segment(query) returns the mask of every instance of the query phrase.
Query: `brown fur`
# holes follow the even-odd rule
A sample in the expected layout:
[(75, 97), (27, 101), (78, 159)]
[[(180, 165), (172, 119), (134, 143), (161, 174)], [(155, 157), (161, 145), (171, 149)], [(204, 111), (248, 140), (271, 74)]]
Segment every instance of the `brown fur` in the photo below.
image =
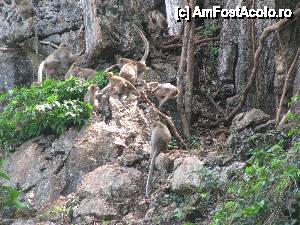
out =
[(155, 121), (151, 126), (152, 133), (151, 138), (151, 148), (150, 159), (151, 157), (150, 166), (146, 186), (146, 196), (148, 199), (151, 183), (151, 178), (153, 174), (155, 158), (159, 155), (160, 152), (166, 152), (168, 149), (168, 144), (170, 143), (171, 139), (171, 135), (169, 130), (166, 125), (165, 125), (159, 121)]

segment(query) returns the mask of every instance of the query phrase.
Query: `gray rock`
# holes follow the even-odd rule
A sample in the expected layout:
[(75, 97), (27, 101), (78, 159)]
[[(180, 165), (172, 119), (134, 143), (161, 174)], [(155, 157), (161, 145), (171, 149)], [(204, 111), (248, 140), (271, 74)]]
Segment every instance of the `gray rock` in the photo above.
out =
[(247, 160), (249, 157), (249, 151), (255, 148), (264, 147), (274, 144), (280, 139), (280, 132), (275, 129), (274, 121), (267, 121), (271, 117), (260, 110), (256, 109), (253, 109), (247, 112), (238, 114), (233, 120), (230, 130), (231, 130), (231, 134), (228, 138), (227, 142), (232, 154), (237, 154), (241, 160)]
[(252, 126), (252, 127), (255, 126), (262, 124), (266, 122), (270, 119), (270, 116), (266, 114), (262, 111), (258, 109), (251, 109), (250, 111), (236, 115), (232, 122), (231, 128), (230, 128), (232, 132), (242, 130)]
[[(203, 167), (203, 162), (198, 159), (199, 158), (193, 157), (189, 157), (184, 159), (179, 167), (174, 171), (172, 181), (172, 189), (178, 191), (183, 191), (190, 188), (199, 186), (201, 181), (200, 174), (199, 176), (199, 172)], [(176, 161), (175, 159), (175, 164), (177, 164)]]
[(10, 90), (16, 86), (28, 86), (33, 80), (33, 73), (32, 64), (28, 56), (21, 48), (17, 50), (13, 49), (4, 50), (0, 48), (0, 93)]
[(128, 198), (133, 196), (140, 191), (141, 173), (137, 170), (133, 168), (122, 167), (110, 165), (106, 165), (100, 167), (84, 176), (83, 180), (77, 191), (80, 196), (92, 196), (90, 195), (104, 196), (109, 199), (116, 199), (120, 200), (120, 198)]
[[(222, 21), (220, 46), (219, 59), (218, 74), (220, 78), (221, 88), (221, 96), (226, 96), (226, 92), (223, 87), (229, 84), (234, 84), (235, 88), (235, 96), (231, 99), (228, 100), (229, 107), (236, 107), (239, 102), (240, 97), (243, 93), (246, 86), (253, 67), (253, 61), (252, 26), (253, 19), (223, 19)], [(273, 96), (274, 90), (273, 90), (275, 67), (275, 54), (278, 49), (278, 45), (276, 42), (272, 42), (274, 36), (271, 34), (264, 43), (264, 47), (261, 56), (260, 63), (262, 70), (258, 72), (260, 75), (259, 79), (260, 89), (259, 93), (256, 93), (257, 88), (254, 84), (250, 90), (245, 104), (242, 110), (248, 110), (254, 107), (261, 109), (269, 113), (274, 113), (275, 105), (275, 100)], [(256, 40), (258, 39), (265, 28), (277, 21), (273, 19), (264, 19), (262, 20), (257, 20), (254, 25)], [(230, 0), (223, 2), (225, 3), (224, 8), (231, 8), (231, 9), (245, 5), (246, 3), (236, 0)], [(257, 3), (256, 7), (261, 9), (264, 5), (270, 8), (275, 8), (275, 0), (264, 0)]]
[(83, 6), (85, 30), (86, 47), (89, 63), (94, 64), (98, 61), (99, 58), (104, 59), (112, 59), (115, 53), (128, 57), (128, 52), (136, 52), (137, 49), (140, 49), (137, 58), (141, 58), (143, 51), (143, 43), (139, 36), (132, 26), (133, 23), (141, 27), (142, 21), (146, 20), (147, 13), (146, 13), (150, 6), (150, 1), (134, 1), (129, 0), (123, 1), (121, 5), (117, 0), (107, 1), (99, 1), (95, 2), (87, 0), (82, 1)]
[(143, 159), (141, 155), (137, 155), (137, 154), (132, 153), (130, 154), (126, 154), (122, 159), (121, 164), (124, 166), (131, 167), (135, 166), (135, 165), (140, 163), (142, 160)]
[(111, 204), (105, 200), (101, 198), (97, 198), (95, 197), (93, 198), (86, 198), (81, 201), (79, 205), (74, 208), (73, 212), (73, 216), (76, 217), (80, 217), (82, 221), (81, 217), (85, 217), (89, 216), (99, 220), (106, 219), (112, 220), (113, 219), (117, 216), (117, 212)]
[[(33, 208), (38, 209), (55, 200), (59, 197), (61, 192), (65, 186), (65, 182), (63, 178), (57, 174), (61, 169), (75, 141), (77, 131), (70, 129), (53, 142), (52, 146), (44, 150), (38, 143), (38, 139), (34, 139), (25, 143), (6, 161), (5, 170), (11, 177), (10, 182), (12, 186), (21, 188), (26, 194), (26, 200)], [(60, 154), (53, 154), (53, 152), (60, 152)]]
[(243, 177), (243, 171), (246, 165), (246, 163), (242, 162), (235, 162), (230, 165), (226, 167), (222, 168), (222, 169), (219, 176), (220, 178), (220, 183), (225, 184), (226, 184), (232, 180), (229, 180), (235, 176), (237, 176), (241, 178)]
[(167, 155), (164, 153), (160, 153), (155, 159), (155, 168), (160, 171), (167, 172), (173, 171), (172, 170), (172, 166), (173, 162), (171, 158)]
[(46, 179), (41, 180), (39, 184), (34, 187), (28, 192), (26, 194), (27, 201), (29, 202), (32, 207), (36, 209), (40, 209), (42, 208), (49, 203), (50, 203), (56, 200), (60, 197), (60, 194), (65, 186), (66, 182), (60, 177), (56, 175), (52, 175), (52, 176)]

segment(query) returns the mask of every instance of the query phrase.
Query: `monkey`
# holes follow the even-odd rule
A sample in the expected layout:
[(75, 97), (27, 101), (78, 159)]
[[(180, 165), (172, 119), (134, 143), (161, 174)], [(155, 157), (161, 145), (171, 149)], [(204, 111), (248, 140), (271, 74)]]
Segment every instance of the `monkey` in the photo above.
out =
[(60, 44), (59, 48), (57, 49), (52, 53), (39, 65), (38, 74), (38, 83), (42, 83), (43, 70), (45, 70), (46, 75), (46, 79), (56, 78), (57, 80), (62, 74), (64, 75), (65, 73), (74, 62), (78, 60), (81, 54), (82, 53), (76, 54), (74, 55), (71, 51), (69, 45), (65, 43), (61, 43), (63, 44)]
[(151, 91), (158, 87), (159, 83), (157, 82), (150, 82), (146, 84), (146, 89), (147, 91)]
[(35, 41), (35, 45), (36, 55), (38, 55), (38, 42), (37, 27), (36, 22), (37, 24), (37, 19), (36, 17), (37, 15), (34, 9), (34, 7), (31, 1), (32, 0), (12, 0), (12, 4), (11, 7), (8, 12), (10, 13), (7, 18), (8, 23), (9, 21), (11, 24), (13, 20), (18, 21), (22, 18), (22, 20), (27, 22), (27, 27), (31, 29), (33, 28)]
[(150, 197), (149, 196), (151, 178), (153, 174), (155, 159), (159, 154), (161, 152), (166, 152), (168, 149), (168, 144), (170, 143), (171, 139), (171, 135), (169, 130), (166, 125), (165, 125), (159, 121), (156, 121), (152, 123), (151, 128), (151, 149), (150, 158), (151, 158), (149, 171), (146, 186), (146, 198)]
[(109, 85), (108, 85), (110, 89), (112, 95), (117, 94), (119, 95), (124, 93), (128, 88), (135, 90), (138, 95), (140, 96), (140, 94), (136, 88), (132, 85), (132, 83), (123, 78), (124, 77), (113, 75), (113, 73), (112, 72), (108, 72), (107, 75), (107, 77), (109, 81)]
[(121, 77), (125, 78), (128, 82), (134, 83), (136, 82), (138, 77), (142, 75), (146, 68), (146, 60), (148, 56), (149, 52), (149, 43), (146, 38), (142, 31), (135, 25), (133, 25), (135, 29), (143, 40), (144, 41), (145, 51), (143, 56), (141, 60), (137, 61), (117, 56), (116, 57), (117, 65), (121, 68), (119, 73)]
[[(146, 85), (155, 96), (159, 102), (159, 109), (162, 110), (162, 106), (169, 100), (171, 99), (175, 99), (178, 96), (179, 92), (177, 87), (169, 83), (166, 83), (160, 84), (156, 82), (151, 82)], [(155, 88), (151, 90), (151, 86), (156, 86)]]
[(159, 11), (158, 10), (154, 10), (150, 12), (148, 16), (149, 20), (148, 28), (150, 33), (154, 39), (155, 40), (156, 40), (163, 37), (163, 35), (168, 33), (168, 25), (166, 19), (163, 14)]
[(99, 105), (98, 101), (96, 97), (97, 95), (98, 90), (99, 92), (99, 87), (95, 84), (91, 84), (88, 88), (88, 90), (84, 97), (84, 102), (88, 103), (93, 106), (93, 110), (97, 113), (98, 111)]
[(96, 75), (97, 71), (92, 69), (87, 69), (81, 68), (77, 66), (73, 65), (68, 71), (65, 77), (66, 78), (71, 77), (69, 76), (74, 76), (79, 78), (79, 80), (84, 81), (90, 80), (96, 77)]

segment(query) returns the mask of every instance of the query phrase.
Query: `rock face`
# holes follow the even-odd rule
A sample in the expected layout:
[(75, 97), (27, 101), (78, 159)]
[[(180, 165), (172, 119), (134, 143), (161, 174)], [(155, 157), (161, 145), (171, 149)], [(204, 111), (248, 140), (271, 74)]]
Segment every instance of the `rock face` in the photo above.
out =
[(62, 177), (57, 175), (60, 171), (70, 151), (74, 144), (77, 134), (76, 130), (70, 130), (63, 135), (50, 146), (45, 149), (43, 146), (47, 140), (32, 140), (27, 142), (20, 146), (18, 151), (10, 157), (6, 164), (5, 169), (10, 176), (12, 185), (18, 187), (26, 193), (27, 200), (33, 208), (38, 209), (55, 200), (59, 197), (61, 192), (65, 186), (66, 182)]
[(27, 54), (21, 49), (17, 49), (7, 48), (6, 50), (0, 48), (0, 93), (10, 90), (17, 85), (24, 86), (28, 86), (33, 80), (33, 75), (32, 64)]
[(118, 198), (119, 199), (124, 198), (128, 198), (140, 191), (139, 185), (141, 177), (141, 173), (137, 170), (133, 168), (119, 167), (107, 165), (98, 168), (85, 176), (83, 180), (81, 185), (77, 191), (80, 196), (93, 196), (98, 195), (103, 196), (108, 199)]
[(228, 145), (233, 154), (236, 154), (240, 156), (242, 160), (247, 160), (249, 156), (249, 151), (252, 149), (267, 146), (271, 144), (275, 144), (277, 140), (279, 140), (280, 136), (278, 132), (275, 128), (275, 121), (269, 121), (270, 116), (257, 109), (253, 109), (247, 112), (238, 114), (234, 119), (232, 125), (230, 129), (231, 133), (228, 139)]
[[(219, 59), (218, 75), (220, 76), (221, 91), (226, 92), (220, 95), (229, 97), (226, 104), (230, 107), (234, 107), (238, 104), (240, 97), (244, 90), (247, 83), (253, 67), (253, 44), (257, 46), (259, 38), (265, 28), (275, 23), (277, 20), (271, 19), (256, 20), (253, 24), (253, 20), (249, 19), (224, 19), (222, 23)], [(278, 42), (273, 40), (274, 38), (274, 34), (270, 34), (263, 44), (263, 50), (259, 59), (260, 67), (264, 69), (258, 71), (257, 76), (258, 81), (252, 87), (248, 95), (244, 110), (249, 110), (254, 107), (262, 110), (265, 112), (270, 114), (275, 112), (275, 103), (274, 92), (278, 91), (274, 88), (274, 77), (276, 65), (275, 56), (277, 54), (281, 54)], [(291, 40), (289, 33), (294, 31), (286, 30), (280, 33), (280, 37), (285, 49), (290, 49), (290, 52), (294, 52), (295, 47), (297, 44), (295, 40)], [(289, 8), (285, 3), (272, 0), (263, 0), (256, 3), (256, 8), (262, 8), (266, 6), (269, 8)], [(225, 4), (224, 8), (232, 8), (240, 7), (247, 3), (235, 0), (227, 0)], [(229, 84), (234, 84), (235, 88), (235, 94), (228, 96), (227, 89), (222, 87)], [(253, 43), (253, 36), (255, 39), (256, 43)]]
[[(0, 91), (9, 90), (15, 86), (22, 86), (31, 84), (34, 79), (34, 74), (36, 74), (39, 63), (51, 53), (55, 50), (48, 46), (39, 45), (39, 55), (35, 56), (34, 52), (33, 35), (34, 37), (33, 29), (29, 29), (26, 22), (14, 22), (10, 25), (6, 20), (6, 18), (10, 5), (5, 4), (1, 6), (0, 21), (0, 82), (1, 80)], [(37, 31), (40, 41), (49, 41), (58, 44), (62, 42), (67, 42), (71, 44), (75, 53), (84, 48), (79, 32), (81, 22), (81, 7), (79, 1), (56, 1), (42, 2), (32, 1), (37, 15)], [(63, 2), (69, 2), (64, 5)]]
[(137, 26), (141, 27), (143, 21), (146, 22), (147, 18), (147, 13), (150, 8), (150, 1), (145, 1), (137, 0), (139, 1), (124, 0), (121, 5), (118, 0), (106, 1), (95, 1), (83, 0), (83, 6), (85, 30), (86, 48), (87, 51), (89, 64), (94, 65), (96, 60), (100, 58), (103, 60), (108, 59), (113, 59), (114, 54), (118, 53), (125, 57), (129, 57), (128, 52), (132, 52), (139, 48), (140, 50), (137, 56), (131, 56), (131, 57), (140, 59), (143, 53), (143, 42), (135, 30), (133, 29), (132, 24), (136, 24)]
[[(131, 201), (132, 196), (141, 194), (145, 182), (140, 171), (146, 169), (143, 160), (150, 157), (143, 157), (149, 154), (149, 127), (150, 121), (157, 119), (149, 108), (145, 114), (137, 105), (137, 97), (132, 94), (121, 99), (117, 96), (109, 98), (109, 107), (111, 111), (113, 120), (105, 122), (95, 116), (80, 132), (71, 129), (56, 139), (52, 136), (36, 138), (23, 144), (6, 162), (5, 170), (12, 177), (10, 184), (21, 189), (24, 193), (23, 199), (34, 209), (40, 210), (58, 200), (62, 195), (70, 199), (75, 195), (81, 198), (74, 211), (74, 216), (79, 224), (101, 218), (118, 218), (126, 213), (124, 204), (118, 205), (120, 201), (129, 206), (136, 202)], [(103, 206), (100, 211), (92, 206)]]
[[(204, 163), (195, 157), (188, 157), (183, 160), (180, 166), (178, 166), (176, 170), (174, 172), (172, 180), (172, 189), (175, 190), (179, 191), (183, 191), (190, 188), (199, 186), (201, 181), (199, 174), (199, 172), (203, 167)], [(175, 160), (175, 164), (178, 163)]]

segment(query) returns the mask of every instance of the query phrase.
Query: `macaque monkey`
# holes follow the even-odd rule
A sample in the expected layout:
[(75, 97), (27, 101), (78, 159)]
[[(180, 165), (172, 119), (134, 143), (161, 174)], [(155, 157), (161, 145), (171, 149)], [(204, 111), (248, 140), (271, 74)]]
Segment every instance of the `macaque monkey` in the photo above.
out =
[(96, 75), (97, 71), (92, 69), (87, 69), (81, 68), (77, 66), (72, 66), (67, 73), (65, 77), (66, 78), (71, 77), (69, 76), (74, 76), (79, 78), (82, 82), (93, 79)]
[(148, 17), (149, 19), (148, 29), (154, 40), (156, 40), (162, 37), (163, 37), (163, 35), (168, 33), (168, 25), (166, 20), (164, 16), (161, 12), (157, 10), (154, 10), (150, 12)]
[(38, 56), (38, 39), (36, 23), (37, 23), (36, 14), (34, 7), (31, 1), (32, 0), (12, 0), (12, 4), (10, 9), (9, 12), (10, 13), (6, 20), (11, 23), (12, 23), (13, 20), (18, 21), (22, 18), (22, 20), (27, 22), (27, 26), (30, 30), (31, 29), (33, 28), (35, 39), (36, 56), (37, 54)]
[(146, 186), (146, 198), (148, 198), (150, 189), (151, 178), (153, 174), (155, 159), (159, 154), (161, 152), (166, 152), (168, 149), (168, 144), (170, 143), (171, 139), (171, 135), (169, 130), (166, 125), (158, 121), (156, 121), (152, 123), (151, 128), (151, 133), (152, 131), (151, 138), (151, 148), (150, 159), (151, 157), (150, 166)]
[(46, 79), (51, 79), (56, 78), (54, 79), (59, 79), (59, 77), (64, 76), (66, 72), (73, 63), (79, 59), (80, 55), (80, 53), (75, 55), (71, 52), (70, 48), (67, 43), (63, 43), (59, 45), (61, 46), (57, 49), (51, 54), (39, 65), (38, 74), (38, 83), (42, 83), (43, 70), (45, 70), (46, 75)]
[[(160, 84), (156, 82), (151, 82), (146, 85), (155, 96), (159, 102), (159, 109), (161, 110), (163, 105), (169, 100), (171, 99), (175, 99), (177, 96), (179, 92), (177, 87), (169, 83), (166, 83)], [(152, 87), (155, 87), (153, 90)]]
[(134, 83), (136, 82), (138, 77), (142, 75), (146, 68), (146, 63), (145, 63), (149, 53), (149, 44), (145, 36), (141, 30), (135, 25), (134, 26), (135, 30), (139, 33), (144, 42), (145, 47), (145, 51), (143, 56), (141, 60), (137, 61), (125, 58), (120, 57), (116, 56), (118, 66), (121, 68), (119, 73), (121, 77), (125, 78), (128, 82)]
[(122, 77), (114, 75), (113, 74), (112, 72), (108, 72), (107, 75), (109, 81), (109, 85), (111, 92), (112, 95), (117, 94), (121, 94), (125, 93), (125, 92), (128, 88), (132, 89), (136, 91), (138, 95), (140, 95), (136, 88), (128, 81)]
[(84, 97), (84, 101), (87, 103), (88, 103), (93, 106), (93, 109), (97, 114), (99, 106), (98, 101), (96, 97), (98, 90), (99, 92), (99, 87), (95, 84), (91, 84), (88, 88), (88, 90)]

